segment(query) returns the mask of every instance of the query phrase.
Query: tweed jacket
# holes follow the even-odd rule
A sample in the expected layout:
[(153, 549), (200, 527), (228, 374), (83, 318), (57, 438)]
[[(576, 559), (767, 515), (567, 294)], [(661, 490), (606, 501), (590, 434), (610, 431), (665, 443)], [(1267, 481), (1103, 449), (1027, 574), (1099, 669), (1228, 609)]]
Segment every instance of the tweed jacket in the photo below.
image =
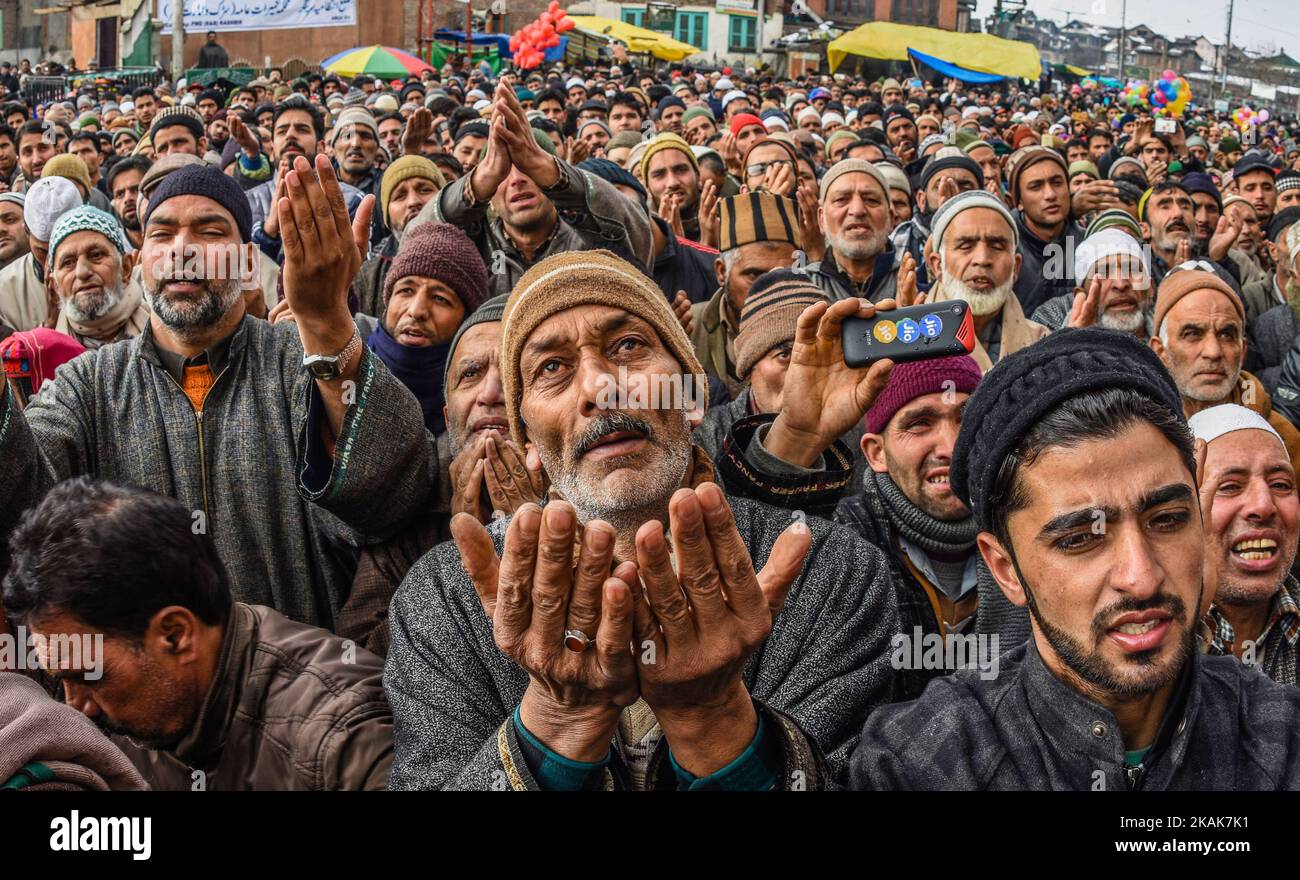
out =
[[(454, 542), (437, 546), (414, 566), (394, 597), (390, 615), (391, 639), (384, 682), (396, 723), (396, 754), (389, 787), (403, 789), (534, 789), (539, 786), (519, 756), (512, 716), (528, 685), (528, 674), (498, 650), (480, 600), (462, 567)], [(813, 545), (765, 644), (749, 659), (742, 678), (780, 737), (785, 766), (802, 770), (808, 788), (823, 787), (842, 773), (856, 733), (870, 710), (892, 698), (894, 680), (888, 645), (898, 626), (892, 591), (880, 552), (842, 527), (810, 517)], [(732, 495), (730, 501), (738, 530), (759, 569), (765, 562), (777, 535), (791, 522), (786, 512)], [(495, 521), (488, 529), (500, 554), (508, 520)], [(662, 739), (651, 760), (651, 776), (666, 764)], [(816, 772), (818, 751), (825, 754), (832, 779)], [(607, 787), (618, 787), (618, 748)]]
[(8, 392), (0, 400), (0, 537), (7, 537), (22, 513), (62, 479), (82, 474), (148, 488), (178, 499), (194, 512), (195, 526), (208, 530), (229, 573), (236, 600), (271, 606), (291, 619), (332, 630), (352, 577), (340, 559), (371, 537), (385, 537), (401, 528), (435, 492), (439, 458), (414, 396), (363, 346), (354, 405), (349, 406), (331, 461), (320, 437), (322, 406), (315, 383), (302, 367), (303, 350), (295, 326), (245, 317), (230, 339), (226, 360), (199, 413), (158, 357), (149, 328), (139, 336), (82, 355), (63, 365), (21, 412)]
[(984, 681), (975, 670), (933, 680), (919, 700), (879, 708), (868, 720), (851, 760), (852, 788), (880, 790), (1180, 790), (1244, 791), (1300, 789), (1300, 689), (1278, 684), (1232, 657), (1208, 657), (1192, 652), (1154, 745), (1137, 768), (1125, 768), (1125, 746), (1114, 714), (1068, 687), (1046, 668), (1032, 640), (1000, 657), (1000, 675)]

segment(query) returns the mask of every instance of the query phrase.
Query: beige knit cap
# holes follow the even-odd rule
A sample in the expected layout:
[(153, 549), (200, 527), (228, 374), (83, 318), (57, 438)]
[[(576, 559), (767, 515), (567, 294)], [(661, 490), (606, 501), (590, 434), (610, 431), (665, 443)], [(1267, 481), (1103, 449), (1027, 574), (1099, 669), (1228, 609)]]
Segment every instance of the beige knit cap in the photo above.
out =
[[(633, 314), (652, 325), (664, 344), (680, 363), (684, 373), (698, 377), (698, 386), (705, 388), (704, 371), (693, 346), (663, 293), (641, 270), (607, 250), (568, 251), (546, 258), (529, 269), (514, 286), (502, 315), (501, 371), (504, 397), (512, 439), (522, 445), (528, 436), (520, 414), (523, 386), (520, 360), (523, 347), (532, 332), (549, 317), (574, 307), (586, 305), (603, 305)], [(707, 408), (707, 395), (702, 405)]]

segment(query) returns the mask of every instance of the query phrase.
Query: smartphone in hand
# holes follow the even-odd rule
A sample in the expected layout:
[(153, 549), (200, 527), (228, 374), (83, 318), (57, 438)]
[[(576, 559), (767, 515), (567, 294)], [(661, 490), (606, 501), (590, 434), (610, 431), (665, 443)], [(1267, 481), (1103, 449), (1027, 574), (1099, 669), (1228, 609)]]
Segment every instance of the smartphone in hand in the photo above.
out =
[(848, 318), (843, 322), (841, 332), (845, 364), (856, 369), (887, 358), (897, 363), (969, 353), (974, 349), (975, 335), (972, 316), (968, 304), (960, 299), (879, 312), (872, 319)]

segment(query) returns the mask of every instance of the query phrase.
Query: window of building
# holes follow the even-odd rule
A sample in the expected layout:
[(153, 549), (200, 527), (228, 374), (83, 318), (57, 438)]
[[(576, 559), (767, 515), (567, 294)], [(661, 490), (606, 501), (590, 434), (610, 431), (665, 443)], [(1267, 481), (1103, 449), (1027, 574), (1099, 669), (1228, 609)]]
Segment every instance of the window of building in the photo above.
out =
[(892, 17), (894, 22), (933, 26), (937, 26), (937, 0), (892, 0)]
[(625, 8), (622, 9), (621, 16), (622, 21), (638, 27), (644, 27), (645, 8)]
[(676, 21), (675, 38), (680, 41), (692, 45), (701, 50), (707, 50), (707, 35), (708, 13), (684, 12), (678, 11)]
[(757, 18), (750, 16), (731, 15), (729, 25), (729, 50), (733, 52), (745, 52), (752, 53), (756, 51), (756, 30)]

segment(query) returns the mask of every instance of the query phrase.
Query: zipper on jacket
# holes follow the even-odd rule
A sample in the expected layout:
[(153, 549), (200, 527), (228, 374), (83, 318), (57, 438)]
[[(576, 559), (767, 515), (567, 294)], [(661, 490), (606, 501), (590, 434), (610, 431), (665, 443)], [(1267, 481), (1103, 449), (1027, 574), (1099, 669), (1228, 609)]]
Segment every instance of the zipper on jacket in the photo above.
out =
[[(200, 473), (204, 515), (205, 521), (210, 517), (206, 465), (203, 423), (203, 408), (194, 411), (198, 438), (198, 447), (200, 462)], [(206, 399), (212, 392), (221, 378), (229, 370), (229, 363), (214, 379), (204, 396), (201, 407), (206, 404)], [(181, 385), (175, 379), (169, 371), (164, 368), (163, 372), (185, 397), (193, 409), (192, 403)]]
[(1128, 784), (1130, 790), (1138, 790), (1145, 776), (1146, 767), (1145, 763), (1139, 763), (1138, 765), (1130, 767), (1125, 767), (1123, 771), (1126, 777)]

